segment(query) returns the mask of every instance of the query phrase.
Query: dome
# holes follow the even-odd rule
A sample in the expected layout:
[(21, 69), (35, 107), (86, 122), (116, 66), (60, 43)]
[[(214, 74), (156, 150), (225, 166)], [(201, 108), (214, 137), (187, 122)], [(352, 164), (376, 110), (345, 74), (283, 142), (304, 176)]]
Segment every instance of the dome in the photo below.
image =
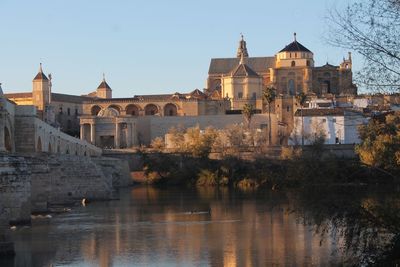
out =
[(294, 33), (294, 41), (286, 46), (281, 50), (280, 49), (279, 53), (284, 52), (306, 52), (313, 53), (310, 50), (297, 41), (296, 37), (296, 33)]
[(108, 107), (110, 108), (105, 108), (100, 110), (97, 116), (100, 117), (115, 117), (119, 116), (119, 112), (116, 109), (112, 108)]

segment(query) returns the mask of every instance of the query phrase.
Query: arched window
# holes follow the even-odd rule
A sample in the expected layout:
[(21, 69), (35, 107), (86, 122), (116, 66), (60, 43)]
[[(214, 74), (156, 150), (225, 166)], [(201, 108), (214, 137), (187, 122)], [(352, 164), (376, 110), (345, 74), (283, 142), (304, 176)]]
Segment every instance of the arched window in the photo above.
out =
[(138, 116), (139, 114), (139, 109), (136, 105), (132, 104), (131, 104), (127, 106), (126, 109), (126, 113), (127, 115)]
[(289, 95), (295, 95), (295, 83), (293, 79), (290, 79), (288, 82), (288, 89)]
[(176, 105), (172, 104), (173, 103), (169, 103), (164, 106), (164, 116), (177, 116), (177, 109)]
[(119, 106), (115, 105), (111, 105), (107, 108), (110, 108), (114, 109), (118, 111), (118, 114), (121, 114), (121, 108)]
[(70, 108), (67, 108), (67, 115), (70, 116)]
[(332, 93), (331, 90), (331, 85), (329, 80), (325, 80), (324, 83), (324, 89), (325, 89), (327, 93)]
[(238, 93), (238, 98), (241, 99), (243, 98), (243, 93), (241, 92)]
[(282, 90), (283, 95), (284, 94), (287, 94), (287, 78), (285, 77), (281, 77), (281, 81), (280, 86)]
[(296, 64), (295, 61), (292, 61), (291, 63), (291, 67), (295, 67)]
[(100, 112), (101, 108), (102, 107), (100, 107), (96, 105), (92, 107), (91, 110), (91, 115), (95, 115), (94, 116), (98, 114)]
[(159, 113), (158, 107), (156, 105), (152, 104), (148, 104), (145, 108), (145, 115), (157, 115), (155, 114)]
[(310, 66), (310, 60), (307, 60), (306, 63), (307, 66)]

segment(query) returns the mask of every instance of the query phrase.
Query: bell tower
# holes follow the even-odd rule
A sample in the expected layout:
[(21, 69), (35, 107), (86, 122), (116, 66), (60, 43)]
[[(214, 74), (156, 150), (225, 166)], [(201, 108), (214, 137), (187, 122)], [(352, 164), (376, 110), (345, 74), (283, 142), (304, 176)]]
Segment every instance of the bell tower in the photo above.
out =
[(239, 45), (237, 51), (237, 58), (241, 58), (243, 56), (245, 58), (249, 57), (246, 45), (246, 40), (245, 42), (244, 37), (242, 33), (241, 36), (241, 40), (239, 41)]
[(106, 81), (104, 72), (103, 75), (103, 79), (101, 83), (98, 87), (96, 91), (96, 94), (98, 98), (103, 98), (107, 99), (108, 98), (112, 98), (112, 90)]
[(51, 99), (50, 98), (51, 92), (50, 85), (50, 81), (47, 77), (43, 72), (42, 68), (42, 64), (40, 62), (40, 66), (38, 74), (34, 77), (33, 82), (32, 100), (34, 105), (37, 107), (38, 111), (40, 111), (44, 112), (46, 107), (50, 104)]

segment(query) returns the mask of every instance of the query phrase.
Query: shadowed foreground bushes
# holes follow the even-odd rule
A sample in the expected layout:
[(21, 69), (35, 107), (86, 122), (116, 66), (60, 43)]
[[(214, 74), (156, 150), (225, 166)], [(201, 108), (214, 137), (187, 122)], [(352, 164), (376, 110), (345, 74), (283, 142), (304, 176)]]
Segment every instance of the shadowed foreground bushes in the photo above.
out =
[(152, 184), (159, 185), (212, 186), (227, 186), (244, 188), (264, 186), (275, 189), (289, 187), (298, 187), (310, 185), (361, 184), (369, 184), (397, 182), (398, 178), (362, 165), (358, 160), (340, 159), (332, 157), (321, 160), (318, 155), (303, 157), (293, 157), (289, 159), (275, 160), (264, 158), (258, 158), (252, 161), (240, 159), (235, 157), (227, 157), (222, 160), (214, 160), (206, 158), (199, 158), (186, 154), (149, 153), (144, 155), (145, 171), (148, 178), (147, 182)]

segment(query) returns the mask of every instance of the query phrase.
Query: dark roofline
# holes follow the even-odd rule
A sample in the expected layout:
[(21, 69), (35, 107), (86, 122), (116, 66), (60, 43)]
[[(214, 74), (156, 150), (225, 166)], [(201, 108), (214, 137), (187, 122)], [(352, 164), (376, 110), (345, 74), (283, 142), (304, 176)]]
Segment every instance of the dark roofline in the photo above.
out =
[(38, 80), (48, 80), (47, 76), (42, 72), (39, 72), (35, 77), (33, 80), (33, 81)]
[(296, 40), (286, 46), (281, 50), (280, 49), (279, 53), (282, 52), (308, 52), (313, 53), (310, 50)]

